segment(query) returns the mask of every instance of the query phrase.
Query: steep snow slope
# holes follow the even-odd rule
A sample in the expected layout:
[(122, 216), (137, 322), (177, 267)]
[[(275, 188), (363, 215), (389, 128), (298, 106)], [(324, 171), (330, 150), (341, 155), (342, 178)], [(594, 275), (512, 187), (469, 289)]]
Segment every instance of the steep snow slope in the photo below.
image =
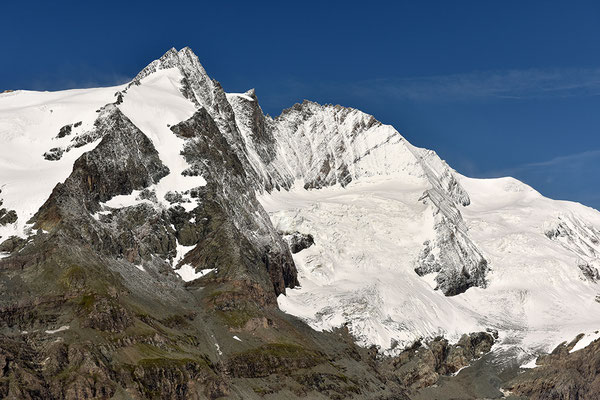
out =
[[(200, 176), (189, 176), (181, 174), (190, 166), (181, 154), (184, 144), (184, 140), (178, 137), (171, 131), (170, 127), (191, 117), (196, 110), (194, 104), (183, 96), (180, 90), (183, 76), (177, 68), (170, 68), (157, 71), (139, 80), (139, 85), (130, 87), (123, 97), (123, 102), (119, 106), (122, 112), (140, 129), (151, 139), (160, 156), (161, 161), (169, 168), (170, 173), (149, 190), (155, 190), (158, 201), (166, 205), (165, 196), (170, 192), (178, 192), (182, 193), (194, 188), (205, 185), (206, 181)], [(186, 195), (187, 202), (180, 203), (185, 207), (195, 207), (190, 198)]]
[(458, 177), (471, 198), (471, 205), (460, 209), (470, 236), (490, 263), (487, 288), (475, 287), (450, 298), (434, 290), (433, 275), (417, 276), (413, 270), (421, 244), (435, 236), (431, 204), (423, 204), (419, 199), (427, 187), (392, 178), (363, 179), (344, 188), (335, 187), (314, 191), (297, 190), (264, 196), (262, 201), (279, 230), (313, 234), (316, 245), (294, 255), (302, 287), (290, 291), (279, 299), (280, 308), (304, 319), (316, 329), (328, 329), (346, 323), (364, 345), (375, 344), (392, 353), (397, 342), (406, 345), (419, 338), (443, 334), (452, 339), (467, 331), (499, 329), (505, 347), (521, 346), (527, 354), (550, 349), (561, 341), (571, 339), (579, 333), (596, 331), (600, 325), (600, 305), (596, 300), (599, 287), (580, 267), (583, 258), (579, 246), (570, 247), (564, 243), (589, 243), (587, 265), (599, 261), (591, 255), (595, 240), (579, 233), (568, 234), (563, 228), (555, 241), (550, 228), (567, 221), (586, 221), (583, 230), (591, 235), (600, 228), (600, 212), (578, 204), (547, 199), (526, 185), (511, 178), (482, 180)]

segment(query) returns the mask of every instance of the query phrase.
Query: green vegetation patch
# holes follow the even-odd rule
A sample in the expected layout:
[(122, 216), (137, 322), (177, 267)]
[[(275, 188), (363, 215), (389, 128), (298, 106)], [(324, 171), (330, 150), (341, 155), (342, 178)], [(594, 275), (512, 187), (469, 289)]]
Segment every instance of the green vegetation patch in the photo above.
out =
[(233, 354), (228, 363), (228, 368), (231, 375), (235, 377), (243, 377), (252, 378), (265, 377), (272, 374), (279, 373), (288, 373), (299, 369), (310, 368), (326, 361), (324, 356), (314, 351), (305, 348), (299, 345), (286, 343), (271, 343), (243, 352)]

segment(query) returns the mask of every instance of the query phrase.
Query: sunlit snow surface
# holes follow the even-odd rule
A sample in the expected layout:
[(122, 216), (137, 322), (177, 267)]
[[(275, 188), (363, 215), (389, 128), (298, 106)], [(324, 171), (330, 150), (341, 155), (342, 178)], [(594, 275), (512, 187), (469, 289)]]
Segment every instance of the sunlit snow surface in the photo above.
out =
[(301, 189), (262, 196), (261, 201), (271, 216), (273, 223), (281, 230), (294, 230), (314, 235), (315, 245), (294, 255), (302, 288), (289, 290), (278, 298), (280, 307), (286, 312), (299, 316), (316, 329), (330, 329), (348, 322), (351, 331), (363, 345), (376, 344), (389, 351), (397, 340), (401, 346), (420, 338), (443, 334), (455, 341), (462, 333), (494, 328), (500, 331), (502, 341), (523, 347), (525, 352), (548, 350), (564, 340), (571, 340), (580, 332), (594, 332), (600, 328), (600, 304), (594, 300), (600, 289), (597, 284), (584, 279), (578, 267), (579, 257), (560, 243), (546, 237), (544, 227), (562, 215), (576, 216), (600, 228), (600, 212), (578, 204), (547, 199), (526, 185), (511, 178), (481, 180), (460, 177), (461, 183), (470, 195), (472, 205), (460, 208), (471, 236), (490, 263), (488, 289), (472, 288), (459, 296), (447, 297), (434, 289), (433, 275), (419, 277), (414, 271), (414, 262), (423, 241), (434, 237), (432, 207), (418, 200), (426, 188), (397, 179), (376, 178), (364, 179), (345, 188), (338, 187), (309, 191)]
[(141, 80), (141, 84), (132, 86), (128, 90), (123, 103), (119, 106), (122, 112), (143, 132), (150, 138), (159, 154), (160, 159), (169, 169), (170, 173), (148, 189), (155, 190), (158, 201), (164, 201), (164, 197), (167, 192), (176, 190), (182, 192), (200, 186), (206, 185), (206, 181), (200, 176), (185, 176), (181, 173), (190, 166), (181, 154), (185, 140), (179, 138), (171, 131), (170, 127), (190, 118), (196, 110), (194, 104), (183, 96), (180, 91), (180, 84), (182, 76), (179, 70), (175, 68), (158, 71)]

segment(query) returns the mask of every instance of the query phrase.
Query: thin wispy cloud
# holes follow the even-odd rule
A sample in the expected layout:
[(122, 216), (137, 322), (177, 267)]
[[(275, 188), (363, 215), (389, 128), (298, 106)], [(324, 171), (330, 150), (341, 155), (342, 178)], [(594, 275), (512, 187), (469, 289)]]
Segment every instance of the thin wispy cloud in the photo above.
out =
[(557, 166), (566, 167), (576, 167), (584, 163), (591, 162), (600, 159), (600, 150), (593, 150), (562, 156), (556, 157), (546, 161), (526, 164), (521, 167), (523, 168), (553, 167)]
[(444, 101), (467, 100), (496, 99), (520, 99), (583, 96), (592, 96), (600, 94), (600, 68), (594, 69), (576, 69), (537, 69), (494, 71), (447, 75), (404, 78), (398, 78), (380, 79), (360, 82), (349, 85), (349, 89), (359, 95), (385, 95), (393, 98), (418, 101)]
[(581, 174), (587, 172), (589, 166), (600, 164), (600, 149), (560, 156), (547, 160), (539, 162), (528, 163), (505, 169), (497, 171), (490, 172), (483, 174), (486, 177), (515, 176), (534, 173), (546, 173), (550, 175), (557, 173), (561, 175), (569, 173)]
[(132, 77), (118, 74), (96, 74), (93, 79), (84, 79), (60, 78), (44, 77), (33, 80), (26, 89), (43, 91), (48, 90), (56, 90), (77, 89), (103, 87), (118, 86), (131, 81)]
[(598, 179), (598, 165), (600, 165), (600, 149), (586, 151), (557, 157), (539, 162), (528, 163), (501, 170), (477, 174), (478, 177), (489, 178), (511, 176), (528, 183), (543, 194), (552, 198), (580, 201), (595, 208), (600, 210), (600, 189), (596, 183)]
[[(304, 98), (321, 98), (335, 103), (343, 100), (362, 99), (383, 100), (387, 102), (400, 102), (407, 101), (420, 103), (469, 102), (479, 102), (493, 100), (518, 100), (600, 96), (600, 68), (564, 68), (562, 69), (539, 69), (507, 70), (476, 72), (446, 75), (372, 79), (352, 82), (337, 82), (307, 81), (290, 78), (279, 81), (268, 98), (262, 98), (262, 105), (274, 112)], [(269, 85), (273, 85), (273, 81), (269, 80)]]

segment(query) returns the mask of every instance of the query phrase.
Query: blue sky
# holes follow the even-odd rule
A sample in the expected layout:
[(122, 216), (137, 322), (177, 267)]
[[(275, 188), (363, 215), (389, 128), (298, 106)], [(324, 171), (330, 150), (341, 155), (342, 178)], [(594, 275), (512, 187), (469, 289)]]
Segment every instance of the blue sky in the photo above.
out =
[(273, 115), (303, 99), (356, 107), (397, 128), (414, 144), (435, 150), (461, 173), (479, 177), (513, 175), (550, 197), (577, 201), (600, 209), (600, 1), (460, 1), (372, 2), (339, 1), (265, 2), (191, 2), (109, 1), (3, 2), (0, 29), (0, 90), (20, 88), (42, 90), (111, 85), (125, 82), (169, 48), (191, 46), (211, 76), (220, 81), (227, 91), (242, 91), (255, 87), (264, 110)]

